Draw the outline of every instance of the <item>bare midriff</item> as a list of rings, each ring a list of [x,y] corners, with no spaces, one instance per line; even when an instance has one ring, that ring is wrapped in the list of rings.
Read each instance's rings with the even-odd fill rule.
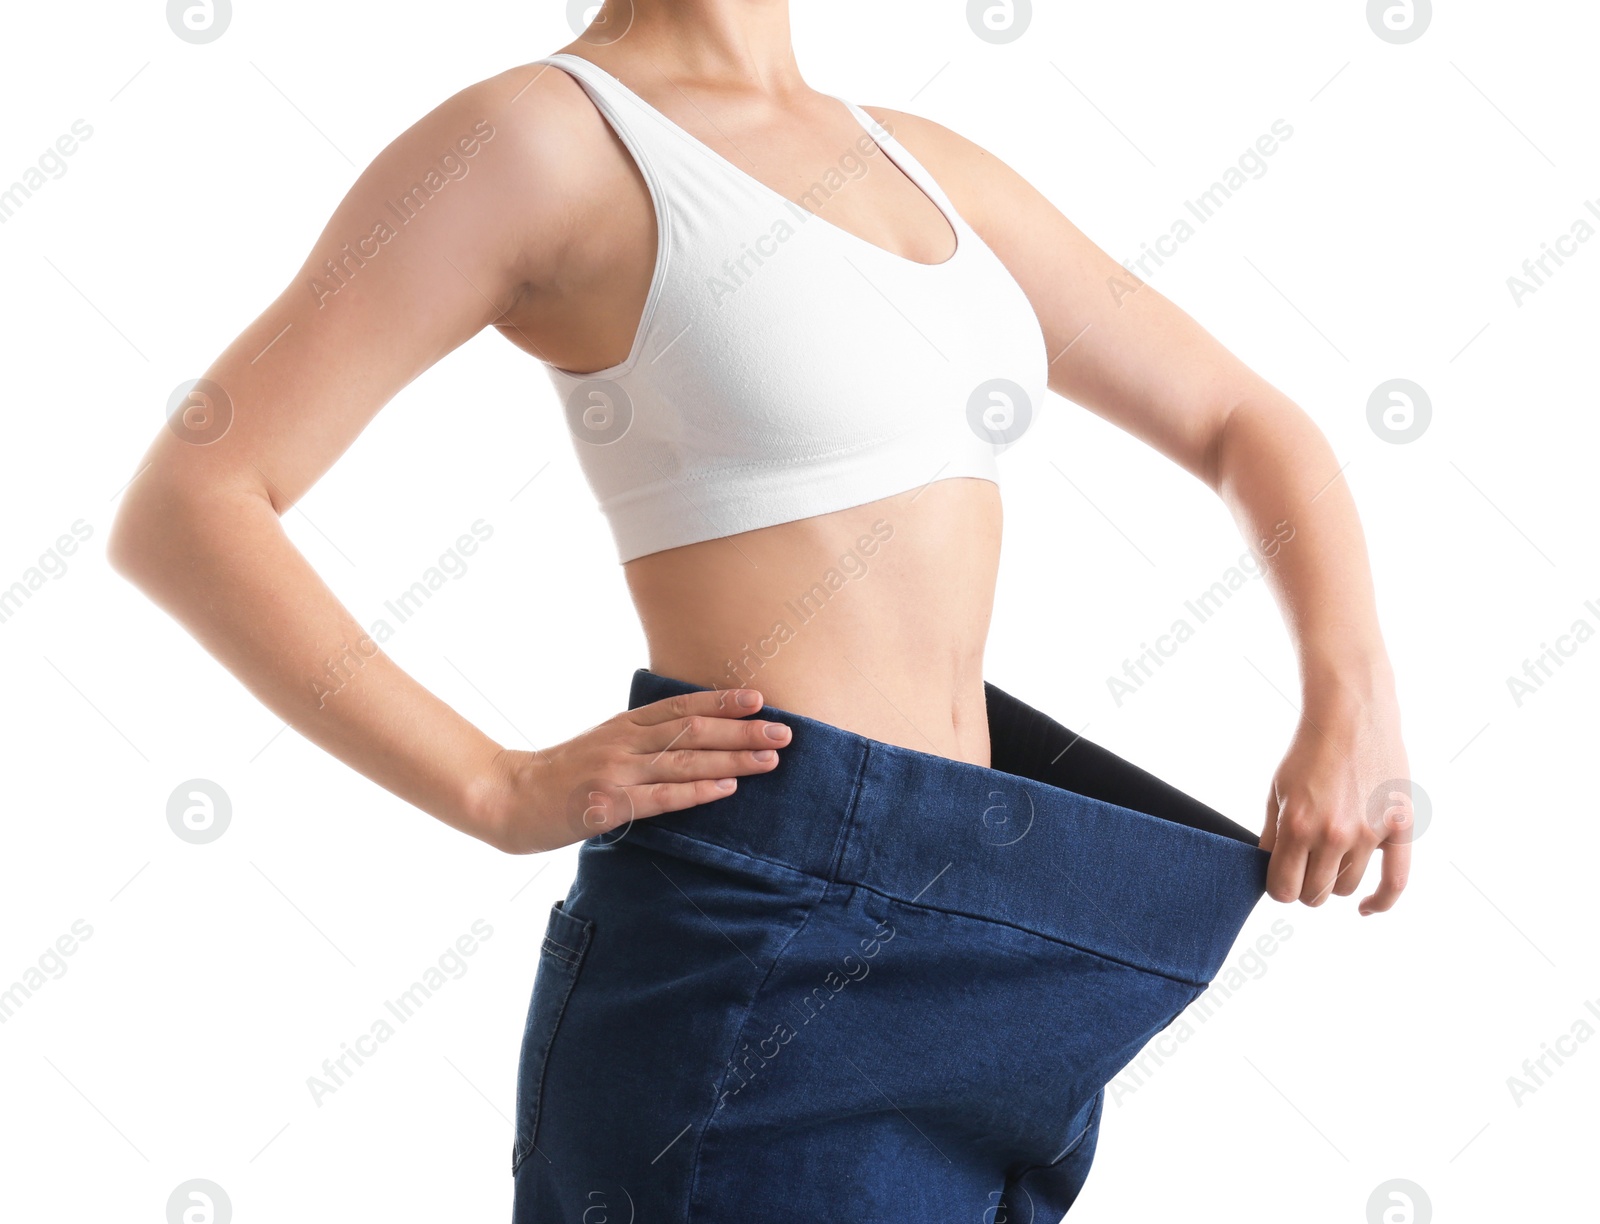
[[[654,553],[628,562],[623,568],[647,639],[651,671],[711,688],[757,688],[768,704],[832,724],[877,740],[985,766],[990,763],[982,668],[998,568],[1002,523],[999,488],[990,481],[963,477],[941,480],[857,507]]]

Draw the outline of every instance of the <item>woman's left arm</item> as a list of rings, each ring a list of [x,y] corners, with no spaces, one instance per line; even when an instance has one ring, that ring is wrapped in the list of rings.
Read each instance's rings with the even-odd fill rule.
[[[1299,726],[1269,789],[1261,846],[1272,852],[1267,891],[1276,900],[1321,905],[1331,893],[1348,896],[1358,888],[1372,853],[1382,848],[1381,882],[1359,905],[1363,915],[1391,908],[1408,880],[1412,821],[1408,777],[1393,677],[1379,628],[1365,542],[1352,496],[1326,438],[1302,410],[1243,363],[1184,312],[1097,247],[1044,196],[1000,159],[931,120],[873,107],[871,112],[928,167],[962,215],[1009,269],[1033,304],[1051,359],[1048,387],[1152,446],[1209,485],[1227,505],[1263,566],[1298,655],[1303,693]]]

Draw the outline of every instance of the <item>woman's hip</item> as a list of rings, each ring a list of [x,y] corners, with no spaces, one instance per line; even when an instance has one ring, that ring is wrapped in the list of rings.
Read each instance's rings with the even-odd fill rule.
[[[1211,979],[1265,888],[1266,854],[1252,833],[1182,792],[1075,734],[1054,719],[992,684],[986,684],[993,764],[987,768],[886,743],[768,705],[756,717],[789,724],[793,735],[773,772],[744,778],[734,795],[686,810],[632,823],[586,844],[585,856],[630,842],[681,858],[698,857],[770,877],[861,888],[888,899],[1008,925],[1141,969],[1200,985]],[[634,675],[629,708],[702,687],[640,669]]]

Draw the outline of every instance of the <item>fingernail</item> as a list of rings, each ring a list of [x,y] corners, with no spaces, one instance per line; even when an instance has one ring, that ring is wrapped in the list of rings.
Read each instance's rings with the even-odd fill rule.
[[[736,697],[737,704],[743,707],[752,709],[758,707],[761,703],[760,695],[752,690],[741,690]]]
[[[765,726],[764,733],[767,738],[774,740],[784,740],[789,737],[790,731],[786,725],[778,723],[772,723]]]
[[[772,750],[761,750],[754,754],[755,760],[761,763],[767,763],[776,759],[776,752]]]
[[[732,778],[725,778],[716,781],[717,788],[724,791],[733,789],[736,781]]]

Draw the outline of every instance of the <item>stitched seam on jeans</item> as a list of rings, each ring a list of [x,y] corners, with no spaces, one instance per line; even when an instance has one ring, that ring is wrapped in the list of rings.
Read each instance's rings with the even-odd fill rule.
[[[696,1137],[689,1178],[688,1194],[684,1206],[684,1223],[689,1224],[696,1197],[704,1143],[717,1111],[717,1102],[721,1099],[722,1087],[727,1081],[738,1044],[754,1010],[755,1004],[783,958],[817,911],[832,886],[825,883],[807,909],[804,917],[796,926],[775,956],[767,972],[749,995],[743,1014],[734,1030],[732,1046],[722,1074],[717,1080],[710,1110],[702,1122]]]
[[[838,874],[850,836],[853,831],[859,807],[859,800],[868,763],[872,753],[872,746],[870,742],[862,744],[861,758],[846,806],[845,811],[831,856],[826,878],[831,883],[838,882]]]
[[[656,826],[649,829],[649,836],[677,838],[713,849],[717,851],[769,865],[791,873],[807,881],[828,884],[826,878],[806,871],[784,862],[738,849],[701,837],[697,837],[679,830]],[[636,840],[633,844],[651,848],[649,840]],[[618,845],[624,844],[620,839]]]
[[[536,1141],[538,1125],[542,1115],[542,1100],[547,1081],[549,1056],[576,981],[582,956],[581,952],[577,959],[571,962],[570,971],[566,973],[566,987],[550,1029],[550,1033],[540,1057],[539,1081],[534,1104],[533,1118],[529,1131],[527,1148],[515,1157],[511,1175],[515,1177],[522,1164],[537,1148]],[[583,950],[587,950],[593,920],[585,919]]]
[[[1057,1167],[1077,1150],[1094,1127],[1102,1112],[1105,1092],[1103,1086],[1097,1094],[1092,1108],[1090,1117],[1081,1131],[1067,1146],[1065,1150],[1048,1164],[1032,1166],[1019,1175],[1017,1180],[1041,1169],[1049,1169]]]
[[[859,888],[911,908],[946,914],[1013,929],[1061,946],[1065,946],[1107,962],[1177,982],[1192,988],[1206,988],[1210,981],[1195,981],[1162,970],[1128,961],[1059,937],[1042,933],[1025,926],[999,919],[921,902],[914,902],[866,883],[841,879],[829,880],[778,861],[733,848],[673,829],[653,828],[651,835],[679,838],[729,854],[777,867],[811,881]],[[636,843],[647,846],[648,842]]]
[[[526,1149],[518,1155],[512,1169],[512,1176],[515,1177],[521,1166],[533,1152],[538,1151],[536,1140],[539,1121],[542,1116],[542,1100],[547,1081],[549,1057],[575,983],[577,974],[575,970],[567,975],[566,989],[551,1026],[550,1034],[540,1055],[539,1082],[535,1097],[533,1116],[530,1126]]]
[[[1104,961],[1179,983],[1190,988],[1205,988],[1210,982],[1197,982],[1160,969],[1134,963],[1056,936],[1050,935],[1005,920],[921,902],[910,901],[864,883],[841,881],[910,908],[925,910],[1007,928],[1092,956]]]
[[[579,955],[561,945],[557,944],[547,938],[542,945],[542,950],[549,955],[570,965],[576,965],[580,959]]]

